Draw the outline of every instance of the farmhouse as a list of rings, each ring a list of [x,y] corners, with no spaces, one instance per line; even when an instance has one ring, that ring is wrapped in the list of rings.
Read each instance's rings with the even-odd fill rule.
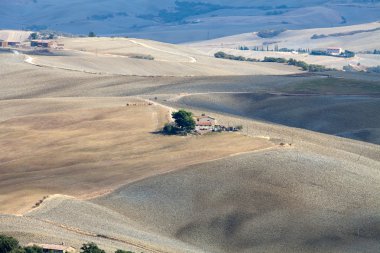
[[[8,42],[6,41],[0,40],[0,47],[8,47]]]
[[[32,40],[31,43],[31,47],[36,47],[49,48],[56,47],[56,43],[55,41],[47,40]]]
[[[344,52],[342,48],[327,48],[326,53],[329,55],[340,55]]]
[[[206,115],[201,115],[203,116],[198,116],[194,117],[194,118],[196,125],[195,130],[198,131],[210,131],[214,130],[217,122],[216,123],[216,119]]]
[[[42,248],[44,253],[74,253],[76,252],[75,248],[68,246],[62,245],[64,244],[59,245],[51,244],[42,244],[30,243],[26,246],[36,246]]]

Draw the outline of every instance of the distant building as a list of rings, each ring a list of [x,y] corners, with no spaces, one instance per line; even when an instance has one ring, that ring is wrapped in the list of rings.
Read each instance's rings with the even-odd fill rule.
[[[8,42],[6,41],[0,40],[0,47],[8,47]]]
[[[47,48],[51,48],[56,47],[57,43],[55,41],[49,40],[32,40],[31,43],[31,47],[36,47]]]
[[[196,125],[195,130],[198,131],[210,131],[214,130],[217,122],[216,123],[216,119],[206,115],[201,115],[203,116],[198,116],[194,117],[194,118]]]
[[[62,49],[60,50],[64,49],[64,44],[63,43],[59,43],[56,45],[56,49]]]
[[[326,53],[330,55],[340,55],[344,52],[342,48],[327,48]]]
[[[44,244],[30,243],[26,246],[36,246],[42,248],[44,253],[75,253],[76,251],[76,249],[72,247],[63,245],[64,244],[59,245],[51,244]]]

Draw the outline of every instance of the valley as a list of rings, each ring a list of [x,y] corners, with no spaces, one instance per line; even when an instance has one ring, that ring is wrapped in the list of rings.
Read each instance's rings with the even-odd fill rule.
[[[173,44],[136,38],[114,37],[60,37],[56,40],[65,47],[60,49],[33,49],[22,47],[0,50],[0,233],[15,237],[23,246],[32,242],[70,245],[79,251],[83,243],[94,242],[108,253],[120,249],[146,253],[281,252],[377,252],[379,247],[380,121],[378,110],[380,106],[380,79],[377,73],[339,71],[307,72],[296,66],[271,62],[232,61],[213,57],[215,50],[252,54],[257,52],[233,49],[238,45],[253,46],[273,39],[259,39],[253,33],[195,43]],[[377,48],[377,29],[367,33],[362,40],[351,40],[347,37],[330,37],[309,41],[309,35],[348,32],[362,28],[349,26],[310,30],[290,30],[277,35],[283,46],[295,47],[298,39],[313,46],[332,46],[333,39],[358,50]],[[241,126],[242,130],[176,135],[166,135],[161,131],[164,125],[173,121],[171,113],[183,108],[197,116],[211,116],[220,126],[233,127]],[[162,6],[151,3],[152,15],[141,19],[162,18],[169,22],[179,16],[183,19],[189,18],[180,6],[169,12],[159,11],[167,5],[174,9],[172,1],[162,1]],[[225,8],[227,1],[210,1],[202,6],[197,15],[201,17],[211,12],[244,11],[245,0],[234,3],[236,8]],[[88,22],[95,26],[101,19],[108,28],[112,19],[132,18],[132,13],[110,16],[91,13],[80,13],[89,16]],[[289,19],[291,13],[304,11],[309,6],[292,6],[280,8]],[[31,9],[43,6],[50,1],[22,2]],[[311,2],[326,9],[338,3]],[[343,4],[342,9],[347,10],[367,3]],[[375,22],[364,26],[368,29],[379,25]],[[10,8],[21,0],[4,5]],[[210,22],[222,19],[215,15]],[[371,55],[375,66],[378,57]],[[223,34],[229,35],[228,25]],[[310,28],[306,22],[301,28]],[[61,9],[68,3],[58,4]]]

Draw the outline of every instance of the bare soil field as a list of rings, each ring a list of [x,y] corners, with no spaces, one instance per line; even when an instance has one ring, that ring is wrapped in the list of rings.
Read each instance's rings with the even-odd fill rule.
[[[65,44],[65,49],[66,55],[62,56],[42,55],[35,55],[29,56],[27,62],[39,66],[98,74],[124,75],[131,76],[213,76],[248,75],[276,75],[297,73],[301,72],[296,67],[265,63],[232,62],[216,59],[198,51],[182,46],[168,44],[145,40],[121,38],[80,38],[70,39],[66,38],[61,41]],[[152,57],[151,59],[137,59],[136,55]]]
[[[153,175],[181,168],[187,165],[223,157],[236,153],[271,147],[273,144],[265,140],[248,138],[241,135],[213,135],[201,137],[166,137],[154,133],[168,121],[168,110],[157,106],[126,106],[120,102],[118,106],[90,109],[77,108],[82,104],[86,104],[86,99],[68,100],[57,100],[39,100],[43,105],[38,113],[34,111],[32,115],[22,116],[16,111],[16,117],[0,122],[0,139],[2,150],[0,157],[0,185],[1,193],[0,204],[2,213],[22,213],[30,208],[45,195],[56,194],[62,194],[80,197],[86,197],[103,193],[111,190],[120,185]],[[20,100],[19,109],[26,103],[33,103],[33,100]],[[56,113],[51,111],[54,106],[58,108]],[[74,105],[79,106],[75,109],[70,109]],[[214,147],[211,151],[207,145]],[[89,108],[95,105],[84,105]],[[12,101],[12,109],[16,102]],[[89,104],[95,101],[89,100]],[[64,109],[65,103],[68,108]]]

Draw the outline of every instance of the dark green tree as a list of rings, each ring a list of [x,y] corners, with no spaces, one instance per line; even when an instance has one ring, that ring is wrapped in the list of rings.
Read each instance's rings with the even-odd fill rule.
[[[189,132],[195,129],[195,122],[193,118],[193,114],[182,109],[177,112],[173,112],[172,115],[173,119],[175,120],[176,126],[186,132]]]
[[[126,251],[118,249],[118,250],[115,251],[115,253],[135,253],[131,251]]]
[[[30,39],[33,40],[34,40],[38,39],[38,34],[34,32],[35,33],[31,33],[30,35]]]
[[[15,239],[15,238],[3,235],[0,235],[0,253],[8,253],[13,251],[14,250],[18,249],[20,247],[19,244],[18,240]]]
[[[95,243],[91,242],[92,243],[87,243],[82,245],[81,250],[80,252],[83,253],[105,253],[105,251],[99,248]]]
[[[39,247],[34,245],[35,246],[32,246],[24,247],[24,252],[27,253],[43,253],[43,249]],[[13,251],[12,253],[14,253]]]

